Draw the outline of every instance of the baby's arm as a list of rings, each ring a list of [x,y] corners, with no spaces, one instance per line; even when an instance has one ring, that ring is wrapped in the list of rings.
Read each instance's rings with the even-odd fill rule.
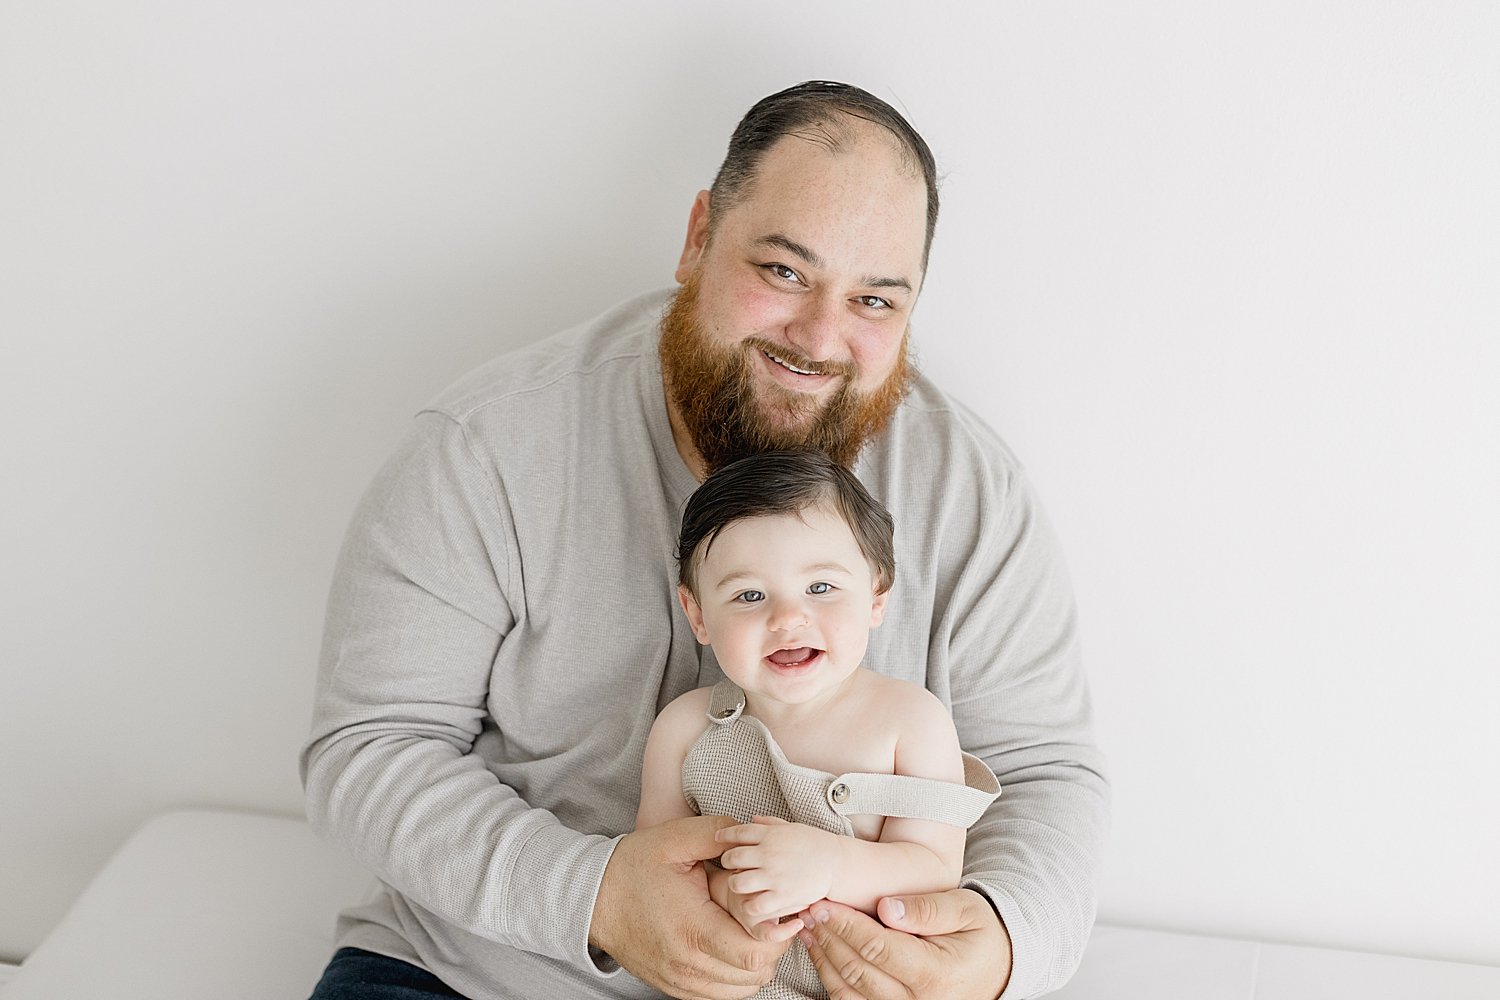
[[[686,693],[673,701],[658,715],[649,734],[643,758],[640,799],[636,823],[637,830],[696,815],[686,801],[682,786],[682,770],[686,755],[692,744],[705,727],[710,689],[697,689]]]
[[[643,759],[641,793],[636,823],[637,830],[694,815],[684,796],[681,779],[683,764],[688,751],[705,727],[711,689],[693,690],[670,703],[658,716],[649,735]],[[763,941],[786,940],[802,925],[780,927],[744,912],[746,897],[728,888],[729,874],[711,861],[705,864],[711,898],[739,921],[747,932]]]
[[[728,883],[733,890],[753,897],[744,903],[748,915],[765,921],[796,912],[824,897],[873,913],[878,900],[887,896],[941,891],[958,886],[962,872],[965,830],[934,821],[887,817],[878,842],[843,837],[800,824],[756,817],[755,822],[719,831],[718,840],[736,846],[722,857],[724,866],[735,870]],[[963,764],[957,735],[947,709],[928,691],[901,683],[890,690],[891,697],[900,697],[900,710],[887,717],[898,718],[894,773],[963,783]]]

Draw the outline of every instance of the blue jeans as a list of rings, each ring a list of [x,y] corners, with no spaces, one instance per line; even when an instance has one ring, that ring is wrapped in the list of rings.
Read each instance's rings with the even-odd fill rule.
[[[426,1000],[437,997],[462,999],[461,995],[447,986],[434,975],[408,963],[359,949],[345,947],[336,951],[309,1000]]]

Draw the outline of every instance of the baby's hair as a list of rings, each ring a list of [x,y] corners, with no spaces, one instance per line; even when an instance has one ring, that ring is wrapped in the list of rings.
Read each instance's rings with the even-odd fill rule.
[[[700,555],[705,555],[719,532],[738,521],[761,516],[796,514],[821,506],[840,516],[848,525],[863,555],[875,571],[875,592],[886,593],[894,583],[895,567],[892,517],[852,473],[818,450],[769,451],[740,459],[713,473],[691,496],[684,511],[677,548],[679,582],[696,595],[694,574]]]

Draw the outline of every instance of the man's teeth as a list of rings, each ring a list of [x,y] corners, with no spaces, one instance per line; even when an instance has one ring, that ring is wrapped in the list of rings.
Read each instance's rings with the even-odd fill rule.
[[[769,352],[762,352],[774,362],[792,372],[805,375],[819,375],[823,372],[815,370],[807,370],[796,367],[785,360]]]

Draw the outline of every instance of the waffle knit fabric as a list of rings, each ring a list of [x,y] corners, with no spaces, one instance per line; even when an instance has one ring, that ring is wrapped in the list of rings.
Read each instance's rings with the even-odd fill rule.
[[[1000,794],[999,784],[983,762],[966,754],[966,785],[887,774],[864,773],[835,775],[790,763],[772,735],[759,719],[744,714],[745,702],[742,691],[726,679],[716,684],[707,717],[710,723],[686,755],[682,775],[684,796],[699,815],[729,815],[744,823],[756,816],[771,816],[845,836],[855,835],[849,816],[870,814],[928,819],[968,828]],[[754,995],[754,1000],[824,1000],[828,996],[804,946],[795,939],[778,964],[775,979]]]

